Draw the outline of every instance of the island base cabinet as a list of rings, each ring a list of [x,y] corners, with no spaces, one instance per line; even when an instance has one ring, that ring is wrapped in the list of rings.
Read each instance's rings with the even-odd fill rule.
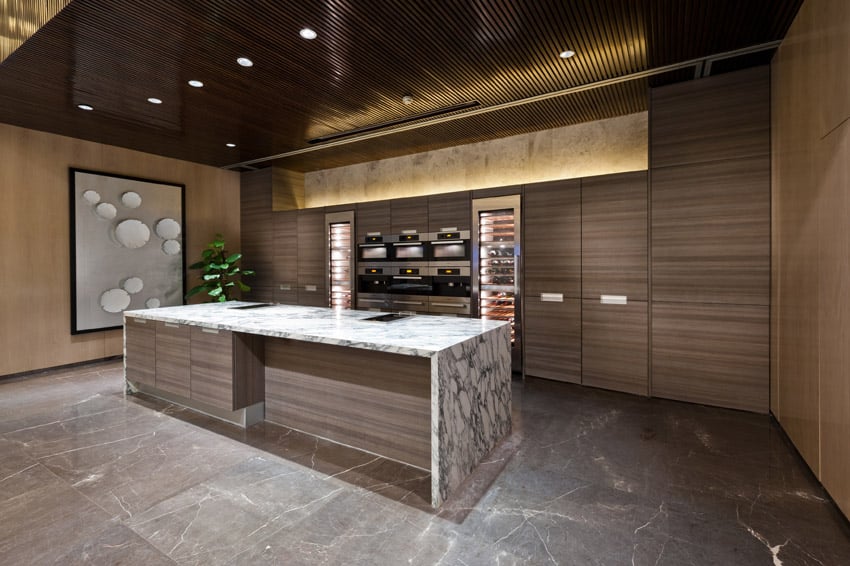
[[[529,376],[539,377],[574,383],[581,383],[581,299],[564,298],[556,302],[543,301],[539,295],[527,295],[524,307],[524,355],[524,373]]]
[[[582,384],[617,391],[648,396],[648,304],[644,301],[631,301],[626,304],[603,304],[598,300],[583,300],[582,311]]]
[[[430,471],[431,467],[431,359],[361,349],[267,337],[265,345],[266,379],[266,420],[278,424],[359,448]]]
[[[228,411],[235,411],[263,401],[264,395],[263,339],[256,336],[221,330],[192,326],[191,331],[191,399]]]
[[[143,319],[128,318],[125,325],[125,371],[126,379],[132,382],[155,387],[156,336],[156,322]]]
[[[155,387],[160,390],[187,398],[190,398],[190,327],[186,325],[163,322],[156,322],[156,376]]]

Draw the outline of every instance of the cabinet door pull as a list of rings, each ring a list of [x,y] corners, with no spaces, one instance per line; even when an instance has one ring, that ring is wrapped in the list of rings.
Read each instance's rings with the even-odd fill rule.
[[[215,334],[219,334],[219,330],[218,329],[202,327],[201,331],[205,333]]]
[[[176,323],[172,323],[166,322],[164,324],[165,327],[174,328],[179,328],[180,326],[180,325]]]
[[[432,301],[431,306],[445,307],[460,308],[466,308],[467,306],[466,304],[452,303],[439,303],[433,302]]]
[[[305,291],[312,292],[318,291],[317,290],[317,285],[305,285]]]
[[[600,304],[608,304],[627,305],[627,296],[615,295],[600,295]]]
[[[563,293],[541,293],[540,298],[541,302],[563,302]]]
[[[402,301],[396,300],[392,302],[396,304],[409,305],[424,305],[424,303],[423,302],[409,301]]]
[[[140,324],[146,324],[148,320],[144,319],[134,318],[132,319],[135,323]]]

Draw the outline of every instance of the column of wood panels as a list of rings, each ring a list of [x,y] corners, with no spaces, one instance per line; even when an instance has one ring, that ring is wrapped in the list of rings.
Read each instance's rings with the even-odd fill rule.
[[[272,167],[255,171],[242,173],[240,190],[241,202],[241,232],[243,257],[241,264],[244,268],[253,269],[256,274],[252,277],[247,277],[243,280],[251,287],[250,291],[243,294],[244,299],[258,301],[270,301],[274,299],[274,289],[275,285],[274,268],[275,261],[273,240],[274,232],[274,225],[272,213]]]
[[[651,395],[767,413],[769,400],[769,265],[770,251],[769,68],[761,67],[656,89],[651,92],[650,146],[651,150],[651,276],[652,301]]]
[[[648,395],[648,317],[647,258],[648,200],[647,171],[585,178],[581,181],[582,303],[582,384],[643,395]],[[603,303],[602,296],[625,297],[626,304]]]

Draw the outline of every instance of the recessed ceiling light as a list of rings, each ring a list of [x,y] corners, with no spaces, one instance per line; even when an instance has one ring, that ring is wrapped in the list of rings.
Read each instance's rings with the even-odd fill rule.
[[[315,39],[317,36],[317,32],[309,28],[304,28],[299,31],[299,34],[302,38],[310,40]]]
[[[225,143],[226,147],[231,148],[235,148],[236,146],[236,144],[234,143]]]
[[[575,52],[571,50],[563,50],[559,55],[559,57],[563,59],[567,59],[573,57],[575,54]]]
[[[244,57],[241,57],[237,58],[237,63],[242,66],[245,67],[251,67],[253,66],[253,62],[248,58]]]
[[[92,111],[94,108],[91,106],[87,104],[78,104],[77,107],[82,110],[88,111]]]
[[[189,79],[188,84],[193,87],[198,88],[205,86],[203,82],[199,80],[190,80]]]
[[[148,102],[154,104],[162,104],[162,100],[154,97],[151,97],[147,99]]]

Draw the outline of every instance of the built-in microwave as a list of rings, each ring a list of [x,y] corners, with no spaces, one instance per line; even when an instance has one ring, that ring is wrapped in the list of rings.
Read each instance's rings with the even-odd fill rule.
[[[430,260],[441,262],[448,261],[470,261],[470,235],[469,231],[445,231],[431,234],[430,248],[431,252]]]
[[[421,262],[429,260],[429,242],[425,240],[421,240],[419,234],[402,234],[396,242],[392,242],[391,247],[391,253],[392,261],[399,262]]]
[[[391,243],[385,240],[383,236],[367,236],[364,243],[359,243],[357,247],[358,251],[358,261],[362,263],[387,262],[392,260],[391,247]]]

